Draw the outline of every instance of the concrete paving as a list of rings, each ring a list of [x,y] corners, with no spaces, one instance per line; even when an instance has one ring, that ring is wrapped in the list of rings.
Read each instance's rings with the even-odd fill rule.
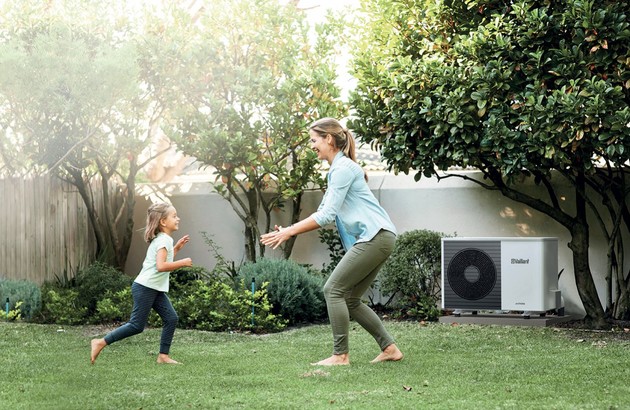
[[[494,325],[517,326],[548,327],[553,326],[560,323],[578,319],[577,317],[569,315],[541,315],[537,313],[533,313],[527,318],[522,314],[500,313],[496,314],[488,313],[490,314],[483,313],[473,314],[469,312],[465,312],[458,316],[456,315],[440,316],[439,323],[455,324],[475,324]]]

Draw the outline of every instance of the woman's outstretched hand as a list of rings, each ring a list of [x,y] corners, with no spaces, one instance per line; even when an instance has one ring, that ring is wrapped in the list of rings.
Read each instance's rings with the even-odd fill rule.
[[[275,249],[281,244],[287,240],[292,236],[288,231],[289,231],[288,227],[286,228],[276,225],[274,227],[274,231],[261,235],[260,240],[263,245],[272,247],[272,249]]]

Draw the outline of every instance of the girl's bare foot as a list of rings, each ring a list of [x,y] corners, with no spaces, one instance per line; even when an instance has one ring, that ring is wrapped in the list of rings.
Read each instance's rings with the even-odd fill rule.
[[[167,356],[169,355],[160,353],[158,356],[157,361],[158,364],[182,364]]]
[[[94,364],[98,356],[102,350],[107,344],[104,339],[92,339],[91,342],[91,364]]]
[[[343,354],[335,354],[328,358],[315,363],[311,363],[311,365],[324,366],[346,365],[350,365],[349,356],[348,352]]]
[[[371,363],[378,363],[386,361],[399,361],[403,359],[403,353],[399,350],[395,344],[391,344],[384,349],[376,358],[371,361]]]

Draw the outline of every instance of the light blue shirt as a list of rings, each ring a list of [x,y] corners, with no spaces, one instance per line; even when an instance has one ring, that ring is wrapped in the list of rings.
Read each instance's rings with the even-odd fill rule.
[[[364,178],[364,172],[358,164],[347,157],[343,152],[339,152],[333,160],[328,175],[328,186],[323,198],[316,212],[310,216],[322,227],[335,221],[343,245],[346,250],[350,249],[355,243],[369,241],[382,229],[389,231],[396,234],[396,229],[388,215],[375,198]]]
[[[168,292],[169,288],[169,276],[170,272],[158,272],[157,265],[157,252],[164,247],[167,251],[167,262],[172,262],[174,257],[174,249],[172,237],[162,231],[150,242],[140,275],[136,277],[135,281],[143,286],[163,292]]]

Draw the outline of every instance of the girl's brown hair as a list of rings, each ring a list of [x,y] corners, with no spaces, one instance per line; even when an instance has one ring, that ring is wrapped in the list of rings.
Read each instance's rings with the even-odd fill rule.
[[[354,137],[351,131],[346,128],[336,119],[329,117],[325,117],[314,122],[309,126],[309,130],[316,132],[320,136],[324,138],[328,135],[332,136],[336,147],[344,152],[346,156],[355,162],[357,162],[356,155],[356,145]],[[368,178],[367,175],[364,171],[366,182]]]
[[[147,217],[144,238],[147,243],[149,243],[161,232],[160,225],[160,221],[168,215],[169,211],[173,209],[172,205],[165,203],[159,203],[150,205],[147,211]]]

